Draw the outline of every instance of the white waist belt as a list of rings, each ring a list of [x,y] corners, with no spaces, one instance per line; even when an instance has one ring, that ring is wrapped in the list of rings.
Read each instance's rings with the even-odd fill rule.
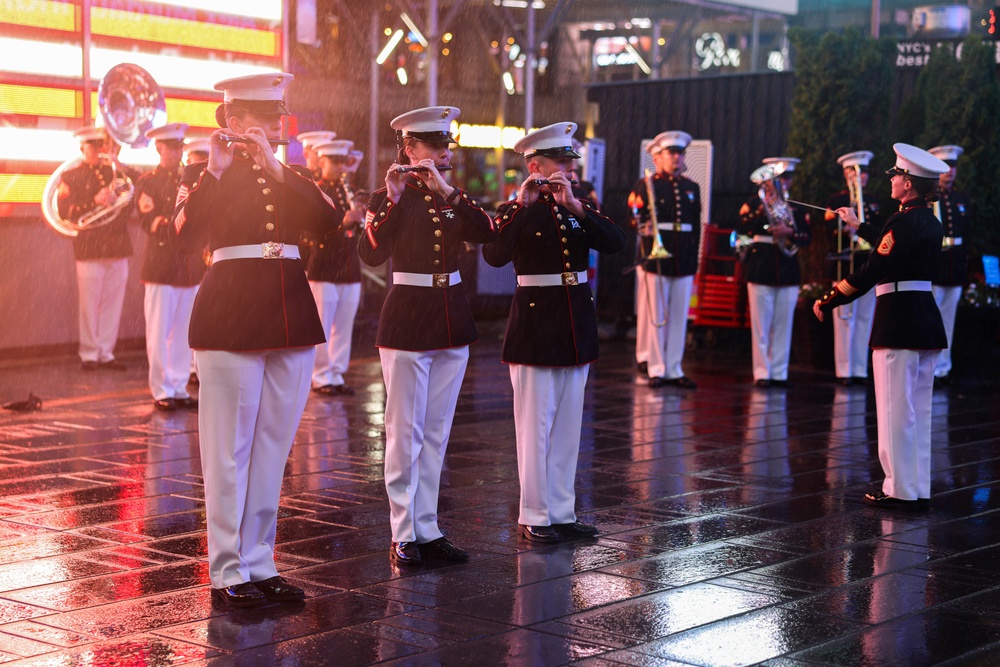
[[[755,243],[774,244],[775,242],[775,237],[768,235],[754,235],[751,240]]]
[[[226,260],[241,259],[300,259],[299,249],[297,245],[272,242],[264,242],[266,243],[225,247],[217,249],[212,253],[212,263]]]
[[[923,292],[928,292],[932,291],[931,281],[899,281],[897,282],[882,284],[876,286],[876,296],[878,297],[896,292],[916,291]]]
[[[587,283],[587,272],[567,272],[559,274],[529,274],[517,276],[517,285],[523,287],[541,287],[564,286],[582,284]]]
[[[942,247],[949,247],[962,245],[963,237],[951,237],[945,236],[944,238],[943,236]]]
[[[693,228],[691,224],[685,223],[680,224],[674,223],[660,223],[656,226],[661,230],[666,231],[691,232]]]
[[[455,271],[451,273],[439,273],[431,274],[400,272],[393,272],[393,284],[421,287],[429,287],[444,288],[461,283],[461,277],[459,271]]]

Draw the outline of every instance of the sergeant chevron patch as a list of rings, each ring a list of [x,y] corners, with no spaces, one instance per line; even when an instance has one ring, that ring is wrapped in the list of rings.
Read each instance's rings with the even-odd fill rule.
[[[885,256],[888,256],[891,252],[894,246],[894,237],[893,232],[891,229],[882,239],[877,249],[878,254]]]

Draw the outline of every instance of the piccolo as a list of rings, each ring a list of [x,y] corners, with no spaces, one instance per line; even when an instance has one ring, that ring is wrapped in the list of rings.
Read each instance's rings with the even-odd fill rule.
[[[245,143],[243,144],[253,143],[253,141],[247,137],[243,136],[224,133],[219,133],[218,137],[227,142],[232,143]],[[268,142],[272,145],[288,145],[290,140],[279,139],[268,139]]]
[[[409,173],[419,171],[429,171],[428,167],[420,165],[403,165],[394,170],[397,173]],[[453,168],[448,165],[439,166],[435,165],[438,172],[451,170]]]
[[[537,186],[542,186],[549,185],[552,183],[547,179],[534,179],[534,184]],[[569,179],[569,183],[572,185],[576,185],[580,182],[576,179]]]

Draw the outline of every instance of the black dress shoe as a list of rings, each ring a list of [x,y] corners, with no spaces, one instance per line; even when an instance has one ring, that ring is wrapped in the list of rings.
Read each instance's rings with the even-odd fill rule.
[[[155,399],[153,402],[156,409],[162,411],[174,411],[177,409],[178,405],[176,400],[172,398],[167,398],[163,399]]]
[[[267,597],[252,583],[248,582],[244,582],[239,584],[217,589],[211,589],[211,599],[231,607],[244,608],[261,606],[267,602]]]
[[[922,503],[920,500],[905,500],[896,498],[888,495],[881,491],[866,493],[863,499],[865,503],[875,507],[898,510],[919,512],[929,510],[929,499],[923,499],[927,502]]]
[[[423,559],[418,544],[414,541],[408,542],[392,542],[390,549],[390,560],[400,565],[422,565]]]
[[[531,526],[519,524],[519,534],[524,538],[530,541],[546,543],[555,543],[560,541],[559,535],[552,526]]]
[[[440,560],[455,562],[464,562],[468,560],[469,556],[467,552],[451,543],[447,538],[442,537],[430,542],[418,545],[423,558],[432,558]]]
[[[767,388],[771,387],[771,381],[767,379],[760,379],[755,381],[754,386],[758,388]]]
[[[867,386],[871,385],[871,381],[869,377],[865,376],[852,376],[851,380],[852,380],[854,384],[858,385]]]
[[[649,379],[647,383],[649,387],[653,388],[657,388],[665,386],[669,383],[668,379],[664,377],[654,377]]]
[[[792,385],[789,380],[774,380],[772,379],[769,384],[773,387],[786,388]]]
[[[253,582],[253,585],[265,596],[268,601],[275,602],[291,602],[303,600],[305,596],[304,590],[290,583],[280,576],[276,576],[257,582]]]
[[[174,400],[178,408],[184,409],[197,410],[198,408],[198,400],[192,397],[184,397],[182,398],[175,398]]]
[[[835,382],[841,386],[847,387],[853,385],[854,381],[852,377],[837,377]]]
[[[97,362],[91,361],[83,361],[81,364],[81,369],[88,372],[97,370]]]
[[[644,374],[648,372],[648,362],[638,362],[637,364],[637,368],[638,372],[643,373],[645,373]]]
[[[99,370],[127,371],[127,365],[123,362],[113,359],[112,360],[98,363],[97,366]]]
[[[696,389],[697,385],[695,382],[684,376],[667,380],[667,384],[678,387],[688,389]]]
[[[325,396],[348,395],[354,395],[355,391],[351,388],[343,384],[339,385],[331,385],[324,385],[320,387],[313,388],[312,391]]]
[[[569,539],[593,537],[598,534],[598,530],[596,526],[581,523],[577,521],[572,523],[560,524],[553,524],[552,527],[560,537]]]

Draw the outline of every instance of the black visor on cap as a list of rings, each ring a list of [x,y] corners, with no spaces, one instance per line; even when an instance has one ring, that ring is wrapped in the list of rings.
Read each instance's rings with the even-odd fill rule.
[[[908,171],[900,168],[894,165],[893,167],[886,171],[885,173],[890,176],[895,175],[908,175]]]
[[[286,107],[283,100],[244,100],[234,99],[229,102],[235,107],[258,116],[277,115],[290,115]]]
[[[525,156],[528,158],[539,156],[551,158],[564,158],[566,157],[578,159],[582,156],[570,147],[556,147],[552,148],[539,149]]]
[[[437,144],[444,143],[457,143],[450,132],[438,131],[432,131],[428,132],[406,132],[405,137],[426,143],[433,143]]]
[[[951,160],[943,160],[947,165],[951,167],[955,167],[957,164],[957,159],[953,159]]]

